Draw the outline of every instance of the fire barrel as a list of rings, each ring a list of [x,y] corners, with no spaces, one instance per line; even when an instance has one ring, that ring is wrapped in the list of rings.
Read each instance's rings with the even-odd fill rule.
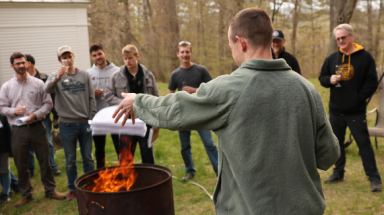
[[[106,168],[95,170],[87,173],[78,178],[75,182],[79,214],[84,215],[90,214],[91,215],[117,215],[122,214],[127,215],[154,215],[158,214],[165,215],[175,215],[174,207],[172,181],[172,174],[169,169],[161,166],[149,164],[135,164],[134,167],[126,167],[118,166],[108,167],[107,171],[111,171],[116,168],[134,168],[137,173],[137,177],[136,180],[129,191],[109,192],[94,192],[87,190],[87,186],[91,186],[95,179],[99,178],[99,171],[106,171]]]

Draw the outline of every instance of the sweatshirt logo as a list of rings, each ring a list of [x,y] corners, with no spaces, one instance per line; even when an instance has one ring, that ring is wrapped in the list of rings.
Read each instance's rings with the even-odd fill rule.
[[[63,92],[67,92],[66,91],[72,94],[77,94],[83,92],[85,92],[85,83],[81,83],[80,81],[72,80],[74,79],[69,79],[69,82],[61,82],[61,87]]]
[[[341,80],[346,81],[350,80],[354,75],[354,67],[352,65],[344,64],[338,67],[338,71],[342,71]]]

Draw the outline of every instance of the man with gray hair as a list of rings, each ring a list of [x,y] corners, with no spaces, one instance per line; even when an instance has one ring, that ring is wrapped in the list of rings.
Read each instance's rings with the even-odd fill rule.
[[[335,28],[333,32],[340,50],[327,57],[323,65],[319,79],[322,86],[329,88],[331,93],[329,105],[329,109],[330,121],[333,131],[339,140],[341,155],[335,164],[335,167],[331,176],[324,183],[331,183],[340,182],[345,180],[344,176],[346,159],[345,155],[344,142],[346,127],[349,127],[357,143],[362,160],[365,172],[371,183],[371,191],[376,192],[381,191],[381,186],[382,182],[377,168],[373,149],[371,144],[367,127],[366,112],[366,101],[376,90],[378,83],[375,62],[369,52],[365,51],[363,46],[353,41],[354,36],[352,26],[348,24],[341,24]]]

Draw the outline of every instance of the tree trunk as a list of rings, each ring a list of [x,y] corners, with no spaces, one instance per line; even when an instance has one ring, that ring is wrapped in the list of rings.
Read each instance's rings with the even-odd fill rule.
[[[273,23],[275,19],[275,17],[279,11],[279,9],[280,9],[282,5],[286,0],[283,0],[279,3],[276,3],[276,0],[274,0],[273,3],[273,5],[272,14],[271,19]],[[276,5],[278,4],[278,6]]]
[[[149,59],[150,59],[147,64],[148,64],[148,68],[152,69],[153,68],[160,68],[160,63],[159,42],[159,37],[157,36],[155,28],[153,24],[153,18],[151,5],[149,1],[150,0],[142,0],[143,6],[143,14],[145,34],[146,42],[145,40],[146,54]],[[155,76],[160,76],[160,71],[156,70],[152,70]]]
[[[129,1],[130,0],[126,0],[124,4],[126,18],[125,27],[125,43],[127,44],[131,44],[131,31],[130,18]]]
[[[169,29],[169,38],[167,38],[168,43],[167,47],[168,49],[168,53],[171,59],[171,68],[177,68],[179,65],[179,61],[176,55],[176,51],[178,50],[179,34],[179,23],[176,8],[176,0],[169,0],[169,5],[165,4],[166,10],[168,14],[167,17],[168,17]]]
[[[315,41],[315,28],[314,19],[315,19],[314,15],[313,0],[310,1],[311,17],[311,40],[314,41]],[[314,67],[316,64],[316,50],[317,44],[313,42],[312,44],[311,55],[311,63]],[[302,71],[302,75],[304,75],[304,71]],[[308,75],[310,74],[305,74]]]
[[[367,32],[369,35],[373,35],[372,28],[372,2],[371,0],[367,0],[367,15],[368,19],[367,28]],[[373,39],[369,39],[368,42],[367,46],[367,50],[368,52],[372,52],[373,46]]]
[[[353,14],[357,1],[358,0],[338,0],[333,2],[335,7],[334,12],[334,25],[335,27],[343,23],[349,23],[350,20]],[[335,38],[332,31],[331,31],[330,40],[328,51],[328,55],[333,54],[331,53],[336,52],[338,47]]]
[[[333,29],[336,27],[335,24],[335,16],[334,12],[335,8],[334,3],[335,0],[330,0],[330,33],[332,34]]]
[[[201,32],[202,45],[203,47],[204,60],[203,61],[205,65],[205,61],[207,58],[207,49],[206,44],[205,35],[204,14],[205,0],[199,0],[199,6],[200,8],[199,12],[200,18]]]
[[[291,39],[292,53],[295,57],[296,53],[296,35],[298,22],[299,18],[300,8],[300,0],[295,0],[294,3],[293,15],[292,24],[292,32]]]
[[[380,6],[378,14],[377,25],[377,31],[374,44],[376,45],[373,48],[373,53],[372,51],[373,58],[377,60],[379,56],[378,51],[378,47],[380,47],[380,38],[381,24],[381,20],[383,9],[383,4],[384,0],[380,0]]]

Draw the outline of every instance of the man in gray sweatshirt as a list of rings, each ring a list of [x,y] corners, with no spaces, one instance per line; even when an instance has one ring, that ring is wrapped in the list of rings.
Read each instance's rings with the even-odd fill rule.
[[[58,60],[63,64],[56,73],[50,75],[44,86],[45,92],[50,93],[56,91],[55,108],[58,113],[59,117],[60,136],[62,141],[66,159],[66,170],[68,181],[67,187],[71,190],[67,198],[69,201],[75,199],[76,195],[76,190],[74,184],[77,177],[76,156],[77,139],[79,141],[81,154],[83,159],[83,165],[84,173],[94,170],[94,162],[92,158],[92,137],[90,127],[88,120],[92,120],[96,112],[96,106],[94,90],[90,75],[85,71],[74,67],[74,54],[72,50],[69,46],[63,46],[58,49]]]
[[[120,68],[111,63],[106,60],[106,52],[103,48],[102,44],[93,44],[90,48],[90,52],[91,58],[95,63],[91,68],[87,70],[91,77],[93,84],[95,94],[96,102],[96,107],[97,111],[109,106],[104,97],[104,89],[106,89],[108,83],[110,78],[114,72],[120,70]],[[95,146],[95,152],[97,164],[97,169],[105,167],[105,151],[106,135],[94,135],[93,138]],[[119,135],[111,135],[117,155],[119,155]]]

